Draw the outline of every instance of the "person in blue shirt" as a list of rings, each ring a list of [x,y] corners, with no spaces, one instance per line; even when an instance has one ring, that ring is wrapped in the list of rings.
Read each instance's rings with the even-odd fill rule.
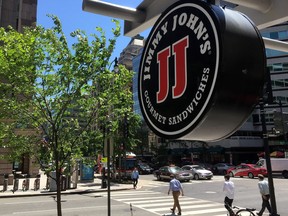
[[[179,201],[179,197],[182,192],[182,196],[184,196],[183,188],[180,182],[180,181],[175,178],[175,175],[171,174],[173,175],[170,175],[171,179],[171,180],[169,184],[168,196],[169,195],[171,190],[172,192],[174,202],[173,207],[174,208],[171,208],[172,213],[174,214],[175,212],[176,206],[178,210],[178,215],[181,215],[181,209]]]
[[[131,177],[134,189],[138,188],[137,187],[139,177],[139,173],[136,167],[135,167],[131,174]]]

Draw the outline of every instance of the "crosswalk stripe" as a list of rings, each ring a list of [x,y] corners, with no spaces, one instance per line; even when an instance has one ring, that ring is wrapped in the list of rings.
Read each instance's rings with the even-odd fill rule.
[[[194,215],[205,214],[209,213],[222,212],[226,212],[226,208],[225,210],[223,207],[221,208],[206,209],[202,210],[197,210],[186,212],[182,215]]]
[[[167,206],[167,203],[156,203],[152,204],[150,203],[148,204],[141,204],[141,207],[146,207],[161,206]],[[190,204],[192,204],[192,202],[190,201],[181,201],[181,205]],[[171,206],[171,200],[166,200],[169,201],[169,206]],[[195,204],[195,201],[193,201],[193,205]],[[201,201],[202,203],[204,202],[202,201]]]
[[[130,200],[132,199],[117,199],[117,201],[121,201],[126,202],[124,201],[129,201],[129,203],[147,203],[151,202],[149,203],[154,202],[152,203],[159,202],[164,202],[173,200],[170,198],[172,197],[164,197],[160,198],[156,197],[152,197],[148,198],[144,199],[146,200],[137,201],[133,201],[136,199]]]
[[[187,209],[204,208],[206,209],[203,210],[206,211],[208,210],[206,208],[209,207],[216,207],[220,206],[220,205],[216,203],[217,204],[213,203],[207,204],[194,205],[190,203],[190,205],[189,206],[181,205],[181,208],[182,210]],[[158,208],[149,208],[150,211],[154,211],[158,212],[159,211],[163,211],[167,210],[167,207],[163,208],[165,207],[160,207]],[[171,203],[167,206],[172,206],[170,205],[174,203]],[[141,207],[142,207],[142,205],[138,205]],[[223,211],[224,206],[223,208],[221,208]],[[201,209],[200,211],[202,211]]]
[[[151,201],[149,202],[154,202],[158,200],[160,201],[164,199],[168,199],[171,200],[171,197],[165,196],[161,196],[159,197],[139,197],[133,198],[134,201],[141,200],[148,200],[148,202]],[[130,198],[120,198],[122,199],[117,199],[117,201],[128,201],[132,199]],[[146,202],[144,201],[139,201],[142,202]]]
[[[111,193],[111,196],[115,197],[120,196],[124,196],[122,195],[129,196],[135,196],[135,192],[134,191],[132,192],[125,192],[124,194],[124,192],[120,194],[117,194]],[[161,194],[161,192],[157,192],[147,191],[143,191],[141,194],[145,195],[154,194],[154,195],[157,194]]]
[[[161,198],[161,199],[158,197],[151,198],[150,196],[150,199],[145,201],[133,201],[135,200],[128,202],[133,204],[136,203],[134,204],[141,203],[148,203],[163,202],[172,202],[173,200],[173,198],[171,197]],[[192,198],[188,198],[184,199],[181,199],[181,203],[185,201],[189,202],[187,201],[191,202],[190,203],[194,201],[191,201],[195,199]],[[124,201],[121,199],[117,199],[117,201]],[[130,201],[126,199],[125,201]]]
[[[134,190],[132,191],[127,191],[111,192],[110,194],[111,198],[113,195],[113,197],[124,196],[135,196],[135,192]],[[155,195],[164,194],[160,192],[148,191],[137,191],[137,194],[141,194],[140,193],[144,195]],[[107,192],[99,192],[95,193],[90,193],[97,196],[107,196]]]

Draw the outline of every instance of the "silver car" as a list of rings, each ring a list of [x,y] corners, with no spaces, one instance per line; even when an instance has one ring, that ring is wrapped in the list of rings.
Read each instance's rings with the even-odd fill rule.
[[[160,167],[159,170],[155,170],[154,172],[154,176],[158,179],[156,180],[170,180],[171,178],[171,174],[175,175],[177,180],[182,181],[189,181],[193,178],[192,174],[188,171],[185,171],[180,168],[181,167],[175,166],[162,166],[164,167]]]
[[[206,169],[201,166],[197,165],[186,165],[181,168],[184,170],[189,172],[194,176],[192,177],[196,180],[201,179],[207,179],[209,180],[213,178],[213,173],[209,170]]]

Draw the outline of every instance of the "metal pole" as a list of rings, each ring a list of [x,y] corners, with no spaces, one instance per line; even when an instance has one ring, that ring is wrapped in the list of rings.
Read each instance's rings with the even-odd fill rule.
[[[134,22],[141,22],[145,21],[146,15],[143,11],[135,9],[136,8],[127,7],[103,1],[87,0],[83,0],[82,7],[83,10],[89,12],[106,16],[108,16],[124,20],[126,20]]]
[[[107,161],[108,165],[106,166],[108,166],[107,173],[107,196],[108,212],[108,216],[112,215],[111,214],[111,206],[110,189],[110,138],[108,135],[107,139]],[[109,128],[108,130],[108,134],[109,134],[110,130]]]
[[[271,202],[272,213],[271,216],[281,216],[277,214],[276,198],[275,196],[274,185],[272,176],[272,172],[270,156],[270,151],[268,141],[268,137],[266,125],[265,113],[264,108],[264,104],[263,99],[260,99],[259,106],[260,104],[260,110],[262,127],[263,139],[264,146],[265,152],[266,165],[268,176],[269,190],[270,194]]]
[[[280,99],[279,103],[281,116],[282,128],[283,131],[282,131],[284,138],[283,136],[284,140],[284,145],[286,145],[287,137],[286,136],[286,132],[285,127],[286,129],[285,124],[286,124],[284,120],[284,118],[282,106],[282,102]]]

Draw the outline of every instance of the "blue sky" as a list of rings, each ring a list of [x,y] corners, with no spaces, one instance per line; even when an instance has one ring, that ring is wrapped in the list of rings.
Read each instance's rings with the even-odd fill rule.
[[[107,37],[111,37],[112,33],[111,32],[112,28],[116,26],[111,21],[112,17],[107,17],[83,11],[82,8],[82,0],[38,0],[37,15],[37,24],[42,26],[46,28],[50,28],[53,24],[51,18],[47,17],[47,14],[51,14],[55,15],[59,17],[62,23],[63,29],[68,40],[70,38],[69,34],[76,29],[80,29],[85,31],[88,35],[96,32],[95,29],[97,27],[102,27],[106,33]],[[111,58],[111,62],[114,58],[119,56],[121,51],[126,47],[130,40],[130,38],[123,35],[123,28],[124,24],[123,20],[120,20],[121,28],[121,35],[118,39],[116,44],[116,48]],[[107,2],[135,8],[143,1],[141,0],[104,0]],[[147,36],[148,35],[144,33],[143,36]]]

